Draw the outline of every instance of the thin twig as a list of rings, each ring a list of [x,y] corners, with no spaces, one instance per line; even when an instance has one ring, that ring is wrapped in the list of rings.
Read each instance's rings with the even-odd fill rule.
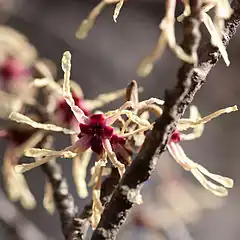
[[[57,163],[55,159],[53,159],[42,165],[42,168],[46,175],[47,175],[48,179],[52,186],[56,207],[60,215],[61,224],[62,226],[62,230],[66,240],[71,238],[73,230],[74,223],[74,219],[76,218],[78,213],[78,209],[70,192],[69,193],[67,182],[63,174],[61,166]],[[48,139],[43,139],[45,140],[41,143],[41,147],[48,148],[50,148],[52,144],[52,141],[48,141]]]
[[[72,240],[80,240],[84,239],[87,233],[90,224],[89,220],[92,214],[92,202],[89,204],[85,205],[85,206],[79,217],[74,220],[73,231]],[[102,203],[103,207],[104,206],[109,202],[113,192],[117,186],[120,177],[117,169],[116,168],[112,168],[111,174],[103,181],[101,188],[101,194],[100,199]]]

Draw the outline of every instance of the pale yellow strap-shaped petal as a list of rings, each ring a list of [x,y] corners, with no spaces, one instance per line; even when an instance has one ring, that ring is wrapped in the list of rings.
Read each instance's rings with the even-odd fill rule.
[[[93,189],[92,193],[92,197],[93,201],[92,210],[91,223],[92,229],[95,229],[97,226],[101,218],[101,216],[103,209],[100,199],[100,190],[94,189]]]
[[[72,111],[79,123],[85,123],[88,119],[85,115],[83,111],[76,105],[71,93],[70,88],[70,83],[71,65],[71,54],[69,51],[65,51],[62,58],[62,69],[64,73],[63,92],[63,96],[65,100],[70,107]]]
[[[232,8],[231,8],[229,0],[218,0],[217,4],[218,10],[218,17],[225,19],[229,19],[231,16],[233,12]]]
[[[21,99],[20,99],[16,96],[12,94],[8,93],[5,92],[0,90],[0,97],[1,101],[0,108],[0,114],[1,118],[7,118],[9,114],[13,111],[20,111],[22,107],[23,103]]]
[[[79,98],[84,99],[84,94],[82,89],[78,83],[72,80],[70,80],[69,83],[71,89]],[[58,84],[62,87],[64,83],[64,79],[62,79],[58,81]]]
[[[202,173],[212,179],[221,184],[225,187],[228,188],[232,188],[234,184],[233,180],[227,177],[223,177],[223,176],[211,173],[204,167],[198,164],[197,165],[197,169]]]
[[[43,201],[43,205],[46,210],[52,215],[54,213],[55,209],[55,205],[53,193],[53,189],[51,183],[48,181],[46,181],[45,186],[44,196]]]
[[[148,126],[140,128],[137,129],[121,135],[123,137],[127,137],[137,134],[142,133],[148,130],[151,130],[153,127],[153,125],[149,125],[151,126]]]
[[[92,156],[92,152],[91,150],[87,150],[79,156],[73,158],[73,165],[72,169],[73,173],[73,178],[76,185],[77,192],[80,197],[81,198],[85,198],[88,196],[87,183],[86,185],[87,168]]]
[[[107,162],[106,161],[105,159],[99,159],[91,169],[91,178],[88,184],[89,187],[90,185],[90,187],[94,185],[98,181],[99,177],[100,171],[103,173],[105,167]]]
[[[135,107],[139,109],[144,108],[151,104],[157,104],[161,106],[164,105],[164,101],[160,99],[156,98],[153,98],[152,96],[152,98],[139,102]]]
[[[16,154],[17,157],[21,157],[26,149],[28,148],[32,148],[34,147],[42,140],[45,135],[44,131],[38,131],[32,135],[29,139],[19,146],[20,147],[15,148]]]
[[[78,154],[67,150],[57,151],[46,149],[42,149],[32,148],[30,149],[29,149],[24,152],[25,156],[37,158],[35,162],[27,164],[23,164],[15,166],[15,171],[21,173],[23,173],[41,165],[49,161],[54,157],[68,158],[72,158],[76,156]]]
[[[124,110],[130,107],[132,107],[132,102],[128,101],[126,102],[118,109],[114,111],[114,115],[113,113],[112,116],[106,118],[106,125],[111,125],[123,114]]]
[[[36,205],[36,201],[34,197],[30,191],[27,183],[25,177],[20,173],[16,173],[15,171],[16,177],[16,184],[18,181],[18,184],[20,188],[19,190],[21,194],[20,197],[20,202],[25,209],[33,209]]]
[[[190,170],[195,177],[201,184],[203,187],[210,191],[214,194],[218,196],[225,196],[229,193],[225,187],[217,185],[210,181],[206,179],[206,177],[202,174],[205,174],[216,181],[219,180],[218,182],[222,184],[222,182],[223,182],[228,185],[231,186],[231,180],[229,179],[225,179],[225,182],[223,180],[224,178],[214,174],[209,173],[205,168],[189,159],[185,154],[183,150],[180,146],[179,144],[171,143],[170,142],[167,147],[172,156],[174,157],[177,162],[183,166],[186,170]]]
[[[185,17],[189,16],[191,12],[189,2],[190,1],[186,0],[184,1],[185,7],[184,12],[179,16],[177,18],[178,21],[181,22],[183,21]],[[212,8],[216,6],[216,2],[215,2],[212,0],[211,0],[204,6],[203,6],[201,10],[203,11],[201,12],[207,12],[211,10]],[[218,1],[220,0],[216,0]]]
[[[84,100],[84,101],[86,105],[89,109],[89,110],[93,110],[101,107],[113,101],[117,100],[117,99],[122,97],[125,96],[126,91],[125,89],[121,89],[116,91],[103,94],[101,94],[96,98],[92,100]]]
[[[67,150],[62,150],[58,151],[46,149],[30,148],[32,149],[29,149],[25,150],[24,154],[28,157],[55,157],[68,158],[72,158],[76,156],[77,154],[77,153]]]
[[[117,168],[120,175],[120,177],[122,177],[125,171],[125,165],[123,164],[119,161],[118,160],[116,155],[113,151],[109,140],[108,139],[104,139],[102,142],[103,146],[106,151],[109,158],[113,165],[113,166]]]
[[[26,180],[23,175],[14,171],[14,165],[18,159],[15,153],[16,153],[15,148],[8,147],[4,155],[2,170],[5,188],[9,198],[12,201],[20,201],[23,207],[27,209],[31,209],[35,207],[36,203],[35,199],[31,192],[30,191],[27,183]]]
[[[161,58],[167,45],[167,39],[163,32],[161,34],[154,49],[151,54],[143,59],[140,63],[137,69],[137,73],[140,77],[144,77],[148,76],[151,72],[153,68],[153,64],[155,63],[157,59]]]
[[[230,113],[236,111],[238,111],[238,108],[235,104],[234,106],[222,109],[219,110],[198,120],[199,121],[194,121],[187,119],[182,118],[182,119],[179,120],[179,123],[182,130],[185,130],[189,128],[193,128],[199,125],[200,124],[204,124],[221,115],[226,113]],[[185,126],[185,128],[181,127],[181,125]]]
[[[19,187],[17,186],[18,184],[19,183],[15,181],[15,176],[13,170],[13,163],[15,156],[14,152],[14,148],[8,146],[4,153],[3,161],[1,171],[2,171],[3,183],[7,194],[9,199],[12,201],[18,201],[20,196]]]
[[[29,87],[41,88],[46,87],[53,93],[55,93],[60,96],[62,96],[62,89],[59,84],[52,79],[50,78],[37,78],[33,80],[29,85]]]
[[[230,64],[230,63],[226,49],[226,48],[223,43],[221,37],[217,31],[209,15],[208,14],[203,12],[202,17],[204,23],[211,36],[212,40],[212,43],[216,46],[217,46],[227,66],[231,65]]]
[[[36,162],[31,163],[27,164],[21,164],[14,167],[16,168],[14,168],[17,173],[23,173],[27,171],[32,170],[34,168],[44,164],[52,159],[52,155],[51,157],[47,157],[39,159],[36,159]]]
[[[150,126],[151,124],[147,119],[143,119],[137,116],[134,112],[127,110],[122,110],[120,111],[119,111],[117,116],[118,118],[119,114],[122,115],[126,115],[132,122],[138,124],[136,125],[145,126]],[[118,110],[113,110],[115,111],[110,111],[104,114],[106,115],[104,116],[111,117],[115,115],[115,117]],[[120,118],[119,116],[118,120]],[[115,118],[116,120],[116,117]]]
[[[174,158],[176,162],[182,166],[185,170],[189,171],[193,166],[193,162],[187,157],[182,148],[178,143],[170,142],[167,144],[167,148],[172,157]]]
[[[183,140],[193,140],[200,137],[202,134],[204,130],[204,124],[202,123],[200,124],[198,124],[194,129],[193,127],[193,132],[186,134],[181,133],[180,137],[182,141]],[[200,120],[201,118],[201,116],[196,106],[192,105],[191,107],[190,105],[190,117],[189,119],[194,122],[196,122]],[[181,124],[178,124],[177,128],[180,132],[181,130]],[[185,127],[187,126],[182,126]]]
[[[51,72],[49,67],[47,66],[46,62],[39,60],[37,60],[34,65],[35,68],[40,72],[43,77],[53,79],[53,77],[52,72]]]
[[[98,170],[97,171],[98,175],[97,177],[97,181],[94,187],[93,186],[92,195],[93,202],[92,209],[91,224],[93,229],[95,229],[97,226],[100,220],[102,212],[103,212],[103,207],[100,199],[101,191],[100,193],[101,185],[101,181],[103,169],[100,162],[99,165],[97,162],[96,166]]]
[[[224,187],[217,185],[207,180],[201,172],[197,169],[192,169],[191,171],[195,178],[200,182],[202,186],[211,192],[215,195],[218,196],[223,197],[228,195],[228,190]]]
[[[124,0],[103,0],[96,6],[95,6],[89,14],[87,18],[83,20],[78,29],[76,33],[76,37],[80,39],[85,39],[88,35],[89,32],[93,27],[95,23],[97,18],[100,14],[104,8],[107,4],[117,3],[118,2],[117,6],[115,8],[113,18],[116,23],[117,18],[122,7],[124,2]]]
[[[166,15],[164,19],[162,21],[160,25],[160,27],[168,40],[168,42],[169,46],[179,59],[181,59],[186,62],[191,63],[195,62],[197,57],[198,56],[191,56],[185,53],[183,49],[178,45],[177,46],[175,35],[175,16],[176,0],[167,0],[166,7]]]
[[[183,21],[185,17],[189,16],[191,13],[190,5],[189,4],[189,0],[185,0],[183,1],[184,5],[184,11],[181,15],[177,17],[177,21],[181,22]]]
[[[26,124],[31,126],[34,128],[40,129],[57,132],[62,132],[65,134],[77,134],[75,131],[68,129],[57,126],[53,124],[47,124],[39,123],[24,115],[20,113],[16,112],[12,112],[9,116],[9,120],[10,119],[16,122]]]
[[[119,0],[119,1],[116,5],[115,9],[114,10],[113,18],[114,22],[117,22],[117,19],[119,15],[121,9],[124,3],[124,0]]]
[[[83,20],[76,33],[76,37],[80,39],[83,39],[87,37],[89,32],[93,27],[95,23],[96,19],[101,12],[107,4],[104,0],[102,0],[97,6],[93,8],[93,9],[89,14],[87,18]]]

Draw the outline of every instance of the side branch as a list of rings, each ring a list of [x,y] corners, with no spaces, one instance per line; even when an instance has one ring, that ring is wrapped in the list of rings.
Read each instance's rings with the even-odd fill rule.
[[[106,207],[104,211],[100,222],[92,237],[92,240],[101,239],[115,239],[119,229],[125,220],[129,211],[135,202],[135,198],[139,193],[143,183],[150,177],[152,171],[155,167],[157,158],[155,154],[157,151],[158,158],[164,150],[171,134],[175,127],[177,122],[183,114],[190,101],[183,105],[182,102],[187,96],[191,88],[192,76],[195,65],[184,63],[182,67],[180,68],[178,76],[178,82],[174,89],[166,92],[165,102],[163,114],[156,122],[152,131],[146,138],[141,150],[131,166],[123,177],[119,185],[115,191],[109,203]],[[199,25],[200,27],[200,14],[201,0],[190,0],[191,11],[191,15],[185,19],[184,26],[184,40],[183,47],[185,52],[191,55],[197,59],[197,49],[200,39]]]
[[[53,159],[42,165],[42,168],[46,175],[47,175],[48,179],[51,184],[53,189],[53,193],[56,206],[57,209],[60,215],[60,218],[62,227],[62,231],[64,235],[66,240],[71,238],[71,237],[73,233],[74,219],[76,218],[78,213],[78,209],[74,202],[74,200],[71,194],[70,192],[69,194],[67,182],[63,175],[63,173],[61,167],[56,161],[57,160]],[[52,143],[53,142],[48,140],[50,139],[45,139],[44,138],[43,143],[39,143],[44,147],[49,147]]]

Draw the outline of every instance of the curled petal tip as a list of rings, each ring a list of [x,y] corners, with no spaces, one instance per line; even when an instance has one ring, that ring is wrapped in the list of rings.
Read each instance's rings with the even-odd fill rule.
[[[147,77],[151,72],[153,68],[153,64],[147,61],[143,61],[140,65],[137,70],[137,74],[141,77]]]
[[[24,171],[24,167],[22,165],[18,165],[14,167],[14,171],[17,173],[23,173]]]
[[[227,178],[225,178],[224,181],[224,186],[228,188],[233,188],[234,184],[234,183],[233,179]]]

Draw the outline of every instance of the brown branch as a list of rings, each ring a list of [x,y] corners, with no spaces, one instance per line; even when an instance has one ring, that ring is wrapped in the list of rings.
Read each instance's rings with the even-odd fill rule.
[[[131,190],[138,194],[143,183],[149,178],[152,171],[155,167],[156,161],[165,149],[167,143],[170,135],[175,127],[176,123],[183,114],[188,105],[191,103],[196,93],[205,81],[208,73],[215,65],[220,58],[220,54],[217,49],[208,44],[201,49],[199,56],[200,58],[199,65],[195,68],[191,65],[185,63],[180,69],[178,75],[178,83],[174,89],[166,92],[164,111],[162,117],[157,120],[151,133],[147,136],[140,152],[131,166],[127,171],[113,195],[110,202],[106,207],[104,211],[100,222],[92,237],[92,240],[107,239],[115,239],[120,227],[124,222],[130,210],[134,203],[133,199],[129,199],[127,193]],[[199,42],[199,28],[200,0],[190,0],[191,10],[191,16],[185,19],[185,33],[183,47],[187,53],[194,53]],[[226,34],[224,38],[224,44],[227,45],[229,41],[235,33],[240,21],[240,0],[233,0],[232,7],[235,12],[226,24]]]
[[[56,206],[57,209],[60,215],[60,218],[62,227],[62,231],[64,235],[66,240],[71,238],[73,231],[74,224],[74,220],[77,216],[78,212],[78,209],[70,192],[69,193],[67,182],[63,174],[61,166],[57,163],[55,159],[53,159],[42,165],[42,168],[52,186],[53,190],[54,199]],[[47,138],[40,143],[42,148],[51,148],[52,143],[51,138],[50,142]]]
[[[68,188],[67,182],[63,175],[62,170],[60,166],[55,160],[52,160],[42,166],[43,169],[53,187],[54,197],[56,206],[59,213],[62,226],[62,230],[64,235],[66,239],[70,239],[72,232],[74,222],[74,218],[77,217],[78,209],[74,202],[74,200],[71,194],[69,193]]]
[[[88,229],[90,224],[89,219],[91,217],[92,213],[92,201],[91,203],[86,205],[83,210],[79,217],[74,220],[72,240],[81,240],[85,238]],[[118,171],[116,168],[112,168],[111,174],[103,181],[101,188],[101,194],[100,199],[104,207],[108,202],[109,202],[113,192],[117,186],[119,182],[119,176]]]

